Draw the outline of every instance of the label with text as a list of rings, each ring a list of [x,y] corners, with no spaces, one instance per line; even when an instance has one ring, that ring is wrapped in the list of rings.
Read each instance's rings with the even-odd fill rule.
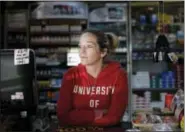
[[[29,64],[29,49],[15,49],[14,52],[14,65],[20,65]]]

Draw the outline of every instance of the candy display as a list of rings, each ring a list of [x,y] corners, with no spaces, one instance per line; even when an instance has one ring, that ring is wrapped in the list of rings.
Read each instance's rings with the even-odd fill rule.
[[[137,112],[139,113],[135,113],[133,117],[133,125],[135,128],[139,128],[142,131],[154,131],[173,130],[177,129],[178,125],[177,120],[174,116],[161,116],[153,114],[150,112]]]
[[[174,96],[173,100],[172,98],[171,109],[174,113],[176,109],[178,104],[179,104],[184,101],[184,91],[181,89],[179,89]]]
[[[161,116],[150,114],[152,113],[137,113],[133,118],[133,122],[137,124],[144,124],[148,123],[146,124],[153,123],[162,123],[163,122],[161,118],[159,117]]]
[[[184,122],[184,91],[181,89],[180,89],[174,94],[172,94],[166,93],[164,97],[165,99],[165,104],[164,109],[156,108],[158,107],[153,107],[153,109],[149,108],[151,109],[135,110],[135,113],[134,111],[132,121],[134,128],[138,128],[142,131],[174,131],[178,130],[179,126],[182,128],[185,126],[182,126]],[[159,106],[159,103],[158,105],[155,106]]]

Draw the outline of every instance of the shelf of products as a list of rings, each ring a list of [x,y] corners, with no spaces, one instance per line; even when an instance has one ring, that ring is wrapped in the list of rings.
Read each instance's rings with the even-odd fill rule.
[[[133,92],[143,92],[150,91],[153,92],[151,91],[162,92],[172,92],[173,93],[177,91],[179,89],[175,88],[133,88],[133,90],[132,88]]]
[[[184,103],[181,97],[184,89],[184,75],[181,73],[184,73],[184,39],[181,37],[184,36],[183,28],[183,23],[180,18],[175,20],[175,17],[180,17],[178,10],[179,10],[183,7],[179,4],[178,6],[174,5],[176,8],[176,14],[175,14],[169,10],[174,6],[172,5],[168,6],[164,5],[166,12],[160,13],[158,12],[158,8],[154,7],[154,5],[147,6],[143,6],[143,10],[138,8],[138,6],[131,7],[133,12],[132,17],[134,23],[132,26],[132,65],[133,73],[131,78],[132,82],[132,115],[132,123],[134,128],[137,128],[142,131],[154,131],[161,130],[162,127],[164,131],[179,131],[183,128],[178,128],[182,122],[184,109]],[[173,53],[176,58],[177,56],[177,61],[173,61],[169,56],[166,56],[170,59],[163,59],[162,61],[156,62],[154,59],[154,52],[156,52],[156,44],[159,34],[165,34],[166,37],[169,43],[169,50],[161,49],[160,52],[164,52]],[[165,17],[165,21],[159,25],[160,18],[162,13]],[[159,17],[158,18],[157,13],[159,13]]]
[[[171,93],[171,94],[175,93],[178,89],[182,89],[184,84],[183,81],[184,76],[179,72],[183,72],[183,68],[184,64],[181,60],[184,58],[184,39],[181,37],[184,35],[183,28],[183,22],[180,18],[182,12],[181,9],[182,8],[181,4],[172,4],[167,6],[164,2],[164,10],[161,9],[162,3],[155,5],[139,5],[143,2],[138,2],[138,4],[136,7],[135,5],[131,7],[132,13],[132,65],[133,73],[131,78],[132,82],[132,87],[134,102],[136,102],[135,106],[140,105],[136,98],[137,94],[141,100],[145,100],[144,98],[145,93],[149,92],[149,99],[152,104],[152,98],[157,98],[159,104],[164,104],[164,100],[162,103],[162,98],[164,98],[164,95],[160,97],[159,93]],[[174,54],[178,58],[178,62],[172,62],[169,57],[169,61],[164,60],[158,63],[154,61],[154,52],[156,52],[156,42],[160,33],[165,35],[169,43],[169,48],[168,52]],[[168,9],[174,8],[172,7],[176,7],[176,15]],[[160,52],[166,52],[166,49],[161,49]],[[158,107],[164,108],[164,105],[159,105]],[[162,14],[164,18],[164,22],[162,19]],[[143,8],[139,9],[140,6],[143,6]],[[180,19],[176,19],[177,16]],[[158,91],[158,95],[156,94]],[[134,109],[137,110],[137,108]]]
[[[72,66],[68,66],[68,53],[71,52],[77,48],[80,35],[82,31],[86,29],[88,24],[87,18],[79,18],[74,15],[78,14],[71,15],[73,14],[67,14],[74,18],[67,18],[69,17],[64,18],[60,18],[54,10],[50,10],[50,13],[53,12],[51,16],[41,16],[45,18],[35,18],[33,15],[40,11],[45,13],[43,9],[42,5],[38,5],[35,7],[30,7],[30,11],[31,17],[29,23],[30,23],[29,32],[30,36],[29,41],[29,45],[35,52],[36,57],[37,77],[37,83],[39,95],[39,104],[45,104],[51,107],[50,114],[52,115],[56,115],[56,103],[58,99],[59,95],[59,91],[61,87],[63,74]],[[57,2],[47,2],[43,5],[46,6],[48,4],[57,6]],[[61,5],[66,3],[59,2],[60,7],[62,7]],[[67,13],[66,11],[62,13]],[[65,7],[71,4],[64,6]],[[61,14],[63,10],[62,9]]]
[[[162,129],[160,128],[162,127],[163,127],[163,131],[179,131],[183,130],[183,126],[181,124],[183,123],[184,117],[184,92],[183,90],[179,90],[173,95],[171,95],[169,94],[163,98],[164,102],[164,104],[155,104],[157,106],[152,108],[150,107],[146,108],[146,107],[141,110],[136,110],[133,114],[133,118],[132,123],[134,128],[138,128],[142,131],[158,131]],[[159,105],[166,105],[162,107],[164,108],[158,108]],[[154,106],[154,104],[149,104],[149,105]],[[148,97],[148,94],[144,94],[147,95]]]
[[[28,47],[27,42],[27,10],[6,10],[5,13],[5,19],[4,38],[4,47],[8,49],[21,48],[26,48]]]

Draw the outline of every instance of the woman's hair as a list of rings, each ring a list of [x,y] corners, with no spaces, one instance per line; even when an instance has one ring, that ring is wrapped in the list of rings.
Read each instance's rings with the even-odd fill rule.
[[[102,31],[94,29],[89,29],[85,30],[82,34],[87,33],[89,33],[95,36],[97,40],[97,44],[99,45],[100,51],[101,51],[103,52],[106,48],[107,50],[107,54],[109,54],[115,50],[115,49],[118,45],[118,37],[113,33],[105,33]]]

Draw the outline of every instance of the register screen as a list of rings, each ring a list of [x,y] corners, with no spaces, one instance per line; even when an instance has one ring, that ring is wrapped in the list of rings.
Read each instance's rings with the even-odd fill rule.
[[[17,96],[18,99],[20,94],[22,98],[23,95],[24,83],[23,84],[24,79],[23,72],[23,66],[18,66],[14,65],[14,56],[10,54],[1,54],[0,59],[0,84],[1,86],[0,91],[1,97],[1,101],[10,101],[13,97],[13,99],[16,98],[16,94]],[[18,92],[19,95],[17,95]]]

